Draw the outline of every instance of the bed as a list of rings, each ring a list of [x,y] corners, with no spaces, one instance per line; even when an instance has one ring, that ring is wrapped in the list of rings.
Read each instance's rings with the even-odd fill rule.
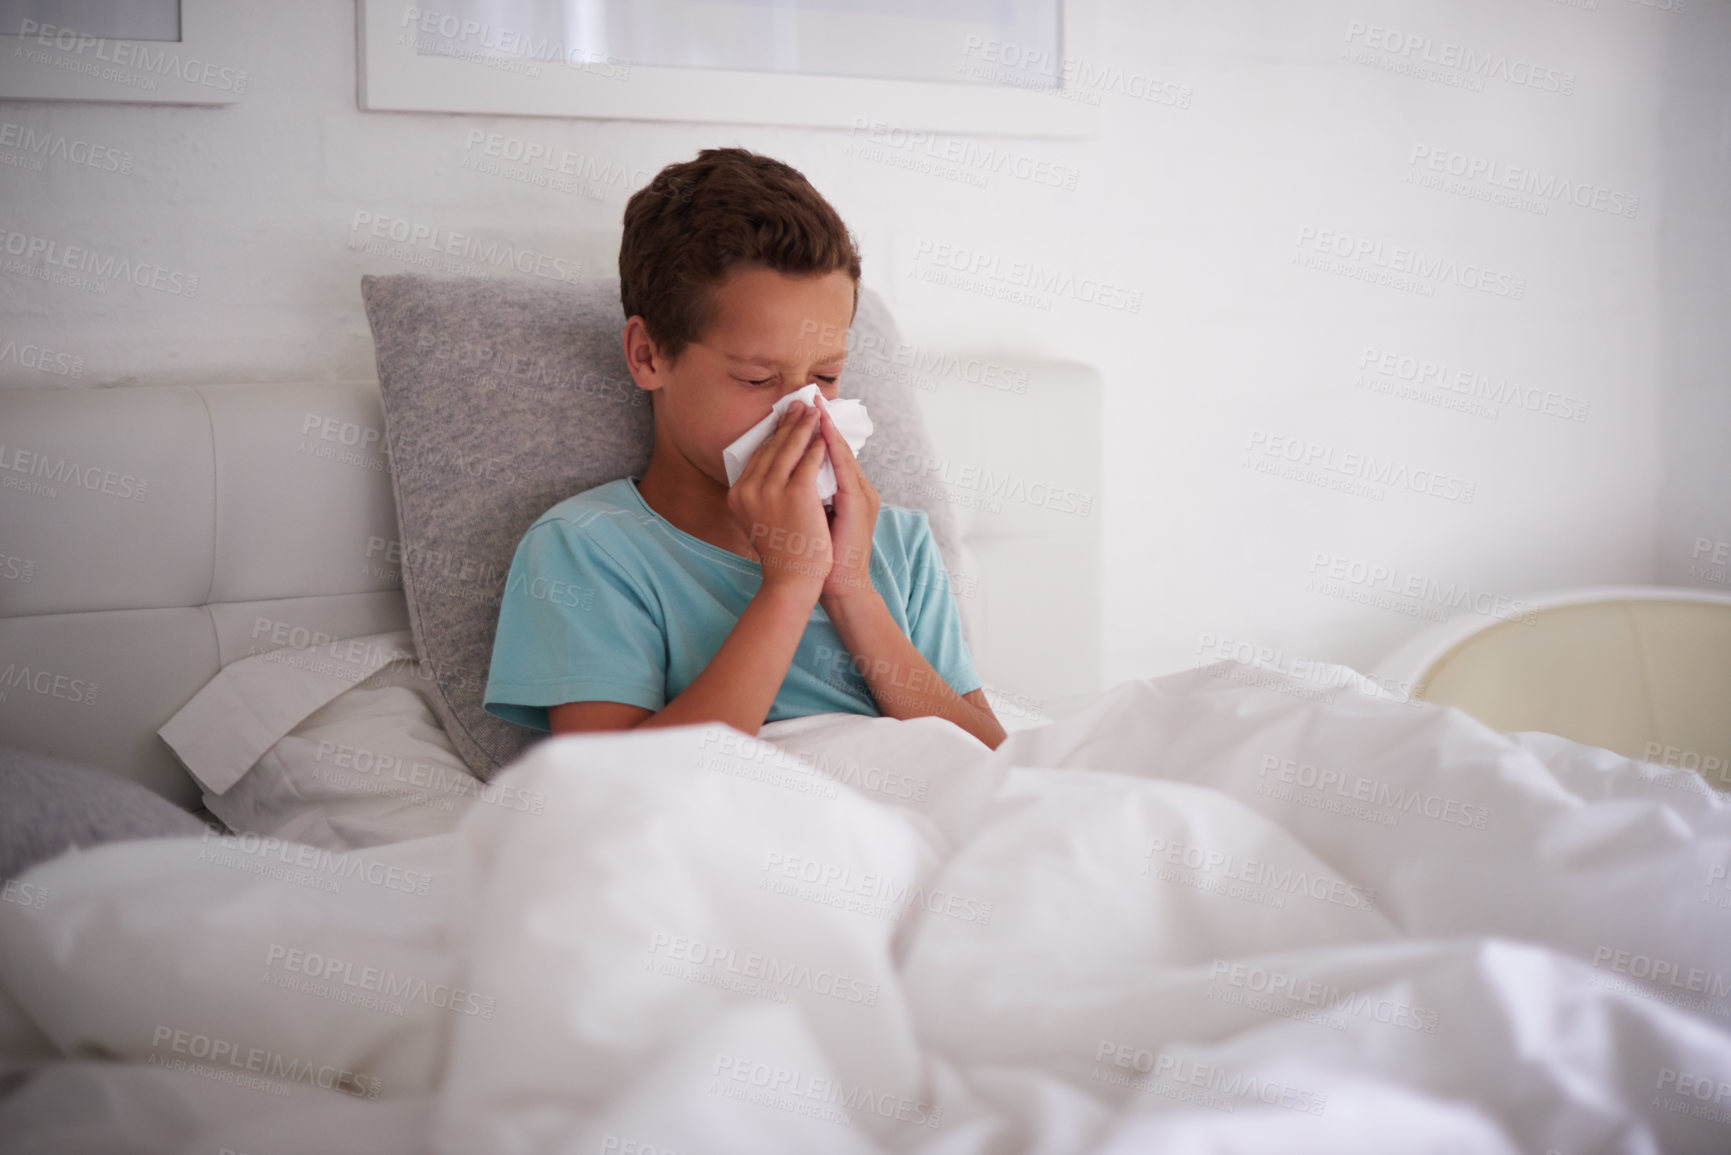
[[[1502,732],[1460,707],[1401,697],[1347,666],[1275,672],[1228,662],[1100,687],[1097,600],[1050,597],[1076,574],[1098,575],[1097,516],[952,500],[949,565],[981,670],[1012,736],[994,752],[943,721],[813,715],[745,734],[719,726],[547,739],[498,766],[461,748],[434,700],[453,684],[425,644],[437,615],[405,598],[400,577],[428,559],[400,519],[417,494],[378,451],[402,375],[385,364],[378,385],[232,385],[5,395],[0,406],[8,446],[80,467],[56,493],[0,487],[11,559],[0,644],[18,677],[0,702],[3,741],[102,769],[209,823],[160,838],[101,838],[7,878],[0,922],[0,1145],[51,1151],[552,1152],[1725,1151],[1731,1139],[1731,814],[1698,772],[1537,730]],[[980,356],[1021,391],[939,374],[933,389],[902,379],[931,460],[1000,467],[1037,440],[1046,485],[1098,495],[1098,379],[1084,367]]]

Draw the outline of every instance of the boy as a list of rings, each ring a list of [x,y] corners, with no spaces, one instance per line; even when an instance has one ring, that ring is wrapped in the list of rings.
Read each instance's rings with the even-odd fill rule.
[[[721,451],[765,417],[779,398],[816,380],[824,398],[834,400],[858,293],[860,259],[842,219],[796,169],[742,149],[725,147],[665,168],[627,203],[619,258],[626,362],[637,385],[651,394],[656,443],[644,475],[612,481],[557,503],[528,528],[514,556],[500,613],[483,708],[496,716],[554,734],[721,722],[753,735],[768,721],[832,711],[905,718],[943,716],[994,749],[1006,736],[984,696],[961,634],[955,603],[925,513],[884,504],[825,412],[794,403],[730,487]],[[815,479],[826,449],[838,482],[831,512],[819,499]]]

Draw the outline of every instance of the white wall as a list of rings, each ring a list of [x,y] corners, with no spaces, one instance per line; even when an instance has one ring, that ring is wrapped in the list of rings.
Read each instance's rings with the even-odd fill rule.
[[[1691,20],[1673,22],[1667,44],[1665,96],[1660,123],[1666,208],[1659,239],[1659,279],[1663,340],[1660,368],[1662,472],[1658,552],[1661,581],[1725,592],[1731,589],[1731,4],[1720,3],[1698,10]]]
[[[1100,96],[1105,134],[1097,142],[985,141],[1078,170],[1074,191],[1000,173],[979,185],[896,166],[849,131],[358,113],[353,4],[252,5],[245,99],[226,109],[4,102],[0,120],[131,154],[130,173],[104,172],[49,158],[40,172],[0,165],[0,228],[148,260],[198,279],[196,297],[114,283],[101,295],[4,270],[0,282],[0,386],[39,387],[371,377],[373,355],[357,287],[362,272],[412,269],[408,245],[355,250],[357,213],[502,239],[599,273],[612,273],[624,197],[659,167],[713,144],[740,144],[792,162],[832,199],[863,241],[867,281],[885,294],[910,341],[935,349],[990,349],[1091,362],[1107,380],[1104,493],[1094,506],[1106,532],[1107,684],[1195,663],[1205,636],[1366,667],[1419,626],[1430,600],[1388,594],[1409,581],[1509,598],[1560,586],[1654,581],[1696,535],[1728,540],[1725,453],[1671,453],[1672,425],[1725,416],[1726,0],[1476,0],[1459,3],[1104,0],[1097,65],[1123,72]],[[1135,313],[1058,296],[1042,308],[917,278],[940,246],[1104,280],[1142,295]],[[1542,213],[1410,183],[1417,149],[1482,158],[1600,192],[1599,208],[1547,199]],[[1380,499],[1307,482],[1254,470],[1278,436],[1317,453],[1366,455],[1473,497],[1469,502],[1384,484]],[[620,182],[558,191],[475,169],[471,133],[496,132],[579,153],[622,174]],[[1474,415],[1430,402],[1462,396],[1425,381],[1403,397],[1358,384],[1373,349],[1516,385],[1558,414],[1502,403]],[[1368,24],[1395,30],[1412,54],[1381,51],[1382,62],[1407,67],[1456,45],[1540,84],[1484,78],[1479,91],[1366,63]],[[1320,241],[1381,246],[1352,267],[1364,272],[1413,249],[1457,272],[1398,288],[1303,265]],[[1693,199],[1720,260],[1691,263],[1691,242],[1665,229],[1669,179],[1716,179],[1718,200]],[[1390,571],[1384,582],[1310,588],[1318,557]],[[24,344],[66,353],[76,378],[24,367]],[[1494,294],[1461,285],[1467,267],[1492,269]],[[1694,60],[1691,87],[1665,88],[1679,55]]]

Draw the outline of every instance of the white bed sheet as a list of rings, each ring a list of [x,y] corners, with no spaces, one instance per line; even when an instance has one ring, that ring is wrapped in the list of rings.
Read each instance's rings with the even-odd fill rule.
[[[830,1152],[1721,1152],[1731,1148],[1731,811],[1691,778],[1546,735],[1497,736],[1459,711],[1351,693],[1319,701],[1313,684],[1277,675],[1244,685],[1228,664],[1118,685],[1075,716],[1016,734],[991,754],[946,721],[819,717],[776,725],[808,759],[716,726],[555,739],[501,775],[547,799],[540,815],[477,803],[454,833],[340,856],[297,846],[178,840],[112,845],[41,864],[24,879],[47,892],[41,909],[0,903],[0,1056],[25,1082],[0,1104],[0,1134],[57,1151]]]

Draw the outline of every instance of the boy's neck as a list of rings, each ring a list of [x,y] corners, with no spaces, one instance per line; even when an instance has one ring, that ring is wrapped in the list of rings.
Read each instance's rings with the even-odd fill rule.
[[[657,444],[650,463],[636,486],[640,495],[653,511],[680,530],[751,561],[760,560],[746,534],[733,520],[727,502],[728,490],[677,453],[666,452]]]

